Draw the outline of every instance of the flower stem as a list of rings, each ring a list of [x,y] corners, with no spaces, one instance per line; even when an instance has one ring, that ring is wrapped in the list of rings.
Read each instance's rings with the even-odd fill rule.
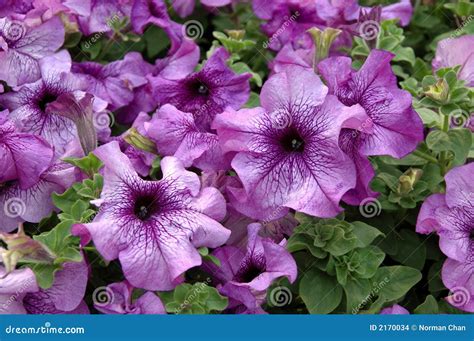
[[[438,160],[434,157],[424,152],[417,150],[415,150],[412,154],[418,157],[422,158],[432,163],[438,164]]]

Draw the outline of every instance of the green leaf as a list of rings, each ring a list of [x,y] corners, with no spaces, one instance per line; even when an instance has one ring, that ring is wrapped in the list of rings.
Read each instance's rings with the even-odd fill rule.
[[[413,49],[409,47],[404,47],[400,46],[393,51],[395,55],[394,59],[392,60],[397,61],[403,61],[408,62],[412,67],[415,63],[416,58]]]
[[[231,67],[234,72],[240,75],[240,74],[249,73],[252,75],[251,81],[252,81],[259,87],[263,86],[262,85],[262,79],[260,75],[252,70],[248,65],[242,62],[237,62],[239,63],[232,64]]]
[[[55,264],[35,264],[30,267],[34,273],[39,287],[43,289],[48,289],[53,285],[55,272],[61,269],[61,265]]]
[[[193,285],[186,283],[184,283],[176,287],[173,293],[167,292],[163,292],[159,294],[162,300],[164,301],[167,312],[178,314],[208,314],[213,311],[222,311],[228,306],[228,300],[225,296],[220,295],[216,288],[210,286],[205,283],[199,282]]]
[[[438,302],[436,300],[432,295],[428,295],[423,303],[421,304],[414,310],[414,314],[438,314],[439,312]]]
[[[344,290],[346,298],[346,312],[349,313],[356,314],[360,311],[369,303],[372,297],[371,292],[372,290],[370,281],[367,279],[353,278],[349,278],[347,282],[344,286]]]
[[[312,314],[326,314],[331,312],[338,307],[342,299],[343,290],[334,277],[329,276],[323,272],[315,268],[311,268],[302,278],[300,284],[300,295],[308,310]]]
[[[417,112],[420,116],[424,124],[430,127],[434,127],[439,123],[440,119],[438,113],[430,109],[426,108],[420,108],[416,109]]]
[[[376,238],[380,236],[385,236],[382,232],[376,228],[360,221],[356,221],[351,223],[354,228],[352,232],[356,237],[358,241],[357,243],[357,247],[365,247],[371,244]]]
[[[471,147],[472,143],[472,132],[468,129],[453,129],[448,132],[450,143],[450,148],[454,153],[455,156],[451,166],[456,166],[461,165],[465,163]]]
[[[99,171],[99,170],[103,165],[101,161],[94,154],[90,153],[89,152],[88,156],[81,158],[73,158],[69,157],[63,159],[64,161],[73,165],[77,167],[83,171],[85,173],[91,177],[96,173]]]
[[[380,267],[375,274],[373,281],[379,283],[383,281],[387,283],[379,290],[379,295],[384,297],[387,302],[396,300],[404,296],[414,285],[420,281],[422,277],[421,272],[416,269],[405,266],[387,266],[385,267]]]
[[[422,270],[424,266],[426,258],[426,247],[419,236],[413,231],[406,229],[402,229],[398,234],[399,240],[397,244],[399,245],[397,252],[397,254],[390,256],[395,260],[400,263],[417,269]]]

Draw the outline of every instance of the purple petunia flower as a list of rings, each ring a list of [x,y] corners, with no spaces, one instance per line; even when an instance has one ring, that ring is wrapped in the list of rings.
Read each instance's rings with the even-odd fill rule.
[[[132,7],[131,14],[131,20],[134,31],[139,34],[143,33],[146,26],[152,24],[159,27],[164,29],[169,27],[171,24],[171,20],[168,14],[167,7],[163,0],[135,0]]]
[[[146,292],[137,299],[132,299],[133,286],[132,286],[126,281],[107,285],[105,293],[105,302],[94,302],[94,307],[99,311],[105,314],[166,314],[166,311],[159,297],[154,292]]]
[[[157,59],[153,68],[149,76],[158,77],[163,77],[167,79],[176,80],[184,78],[193,72],[199,61],[200,55],[199,47],[192,40],[184,40],[177,50],[166,57],[162,59]],[[140,112],[150,112],[156,109],[158,105],[153,95],[153,88],[149,80],[145,85],[141,86],[134,90],[134,97],[130,104],[118,110],[117,115],[117,119],[120,123],[129,124],[135,119]]]
[[[0,266],[0,313],[9,314],[89,314],[89,310],[83,299],[87,285],[88,275],[88,269],[85,261],[78,263],[64,263],[63,268],[56,273],[53,285],[48,289],[44,289],[38,288],[34,274],[30,269],[24,269],[16,270],[4,277],[4,269]]]
[[[73,230],[82,233],[86,227],[99,252],[108,261],[119,258],[126,278],[133,286],[150,290],[171,290],[180,280],[180,276],[190,268],[201,264],[201,258],[196,248],[203,247],[216,247],[222,245],[228,239],[230,232],[217,222],[225,217],[225,201],[216,188],[202,188],[197,174],[186,171],[182,165],[175,157],[165,157],[161,162],[161,169],[163,173],[163,179],[159,181],[144,181],[135,173],[129,160],[119,149],[118,142],[112,142],[98,148],[95,153],[105,165],[104,186],[100,200],[94,203],[100,206],[99,212],[92,223],[80,225]]]
[[[313,27],[324,25],[324,22],[318,17],[316,9],[316,0],[291,0],[289,1],[278,1],[274,4],[272,15],[270,20],[261,27],[263,31],[269,38],[267,45],[274,50],[280,50],[285,44],[290,43],[297,46],[303,46],[307,47],[312,42],[306,31]]]
[[[470,294],[474,293],[474,208],[473,201],[474,185],[471,179],[474,171],[474,163],[473,163],[451,169],[445,177],[446,183],[446,194],[435,194],[429,197],[423,204],[417,220],[417,232],[425,234],[436,232],[440,239],[440,250],[450,258],[444,263],[442,280],[449,289],[460,287]],[[467,311],[474,312],[474,296],[470,296],[457,307]]]
[[[0,186],[10,181],[17,180],[20,187],[24,189],[31,187],[39,181],[41,175],[50,167],[54,155],[53,148],[41,138],[37,136],[18,132],[13,123],[9,122],[4,116],[6,112],[0,113],[0,168],[2,171],[0,174]]]
[[[76,181],[76,177],[74,167],[61,161],[59,161],[49,166],[46,171],[42,173],[39,180],[31,186],[25,189],[22,189],[20,181],[14,180],[1,184],[0,189],[0,203],[2,203],[2,207],[0,207],[0,231],[9,232],[17,228],[19,222],[27,221],[36,223],[40,222],[42,218],[49,215],[53,210],[54,206],[52,202],[51,195],[53,192],[62,193]]]
[[[36,81],[41,77],[41,72],[39,62],[41,58],[51,55],[63,45],[65,30],[59,18],[56,17],[36,27],[29,27],[23,22],[6,18],[0,18],[0,80],[6,81],[8,85],[15,86]]]
[[[31,292],[36,292],[39,290],[35,276],[32,270],[28,268],[14,270],[7,275],[3,266],[0,266],[0,315],[7,314],[26,314],[26,311],[22,303],[24,296]]]
[[[73,117],[81,113],[69,105],[69,93],[79,101],[86,95],[82,90],[86,87],[85,83],[69,73],[71,66],[71,60],[68,51],[63,51],[53,56],[43,58],[40,63],[41,65],[42,79],[34,83],[24,85],[19,90],[0,95],[0,103],[10,110],[9,118],[24,132],[40,135],[54,147],[57,155],[61,155],[65,152],[67,145],[77,139],[78,133]],[[103,140],[110,132],[109,125],[101,125],[97,119],[98,115],[103,115],[107,103],[96,98],[93,102],[93,120],[98,122],[95,126],[99,135]],[[65,112],[58,112],[55,108],[64,108]]]
[[[228,176],[226,171],[220,171],[218,172],[203,172],[201,179],[204,186],[215,187],[222,193],[228,203],[227,206],[227,214],[222,223],[224,226],[232,231],[231,236],[225,245],[232,245],[240,247],[247,244],[247,228],[250,223],[260,223],[262,227],[259,232],[259,236],[271,238],[278,244],[284,239],[292,234],[293,229],[299,224],[291,212],[289,214],[287,209],[276,210],[268,219],[261,221],[246,215],[247,213],[252,214],[254,210],[249,210],[247,199],[242,185],[237,176]]]
[[[74,8],[80,11],[81,16],[78,16],[78,21],[80,25],[80,29],[84,35],[90,35],[96,32],[106,33],[112,31],[112,25],[120,20],[122,20],[126,17],[130,17],[133,0],[85,0],[83,4],[79,5],[75,4]]]
[[[230,158],[223,155],[218,140],[218,136],[212,133],[202,131],[196,126],[194,118],[192,114],[182,112],[171,105],[166,104],[157,111],[150,122],[145,125],[147,131],[147,135],[156,143],[158,151],[161,155],[168,156],[175,156],[182,162],[185,167],[194,166],[202,170],[206,171],[230,169]]]
[[[196,126],[203,131],[208,131],[211,123],[215,116],[223,111],[227,107],[238,109],[247,102],[250,92],[249,80],[251,75],[247,73],[240,75],[235,74],[226,64],[226,60],[230,55],[224,48],[218,48],[205,64],[200,71],[193,73],[182,79],[176,80],[166,78],[160,76],[154,77],[150,80],[154,90],[154,94],[161,104],[169,103],[184,112],[193,114]]]
[[[335,57],[324,60],[317,66],[327,82],[331,94],[336,95],[341,102],[348,106],[360,104],[365,110],[369,118],[359,126],[352,129],[342,129],[339,146],[355,161],[358,176],[356,189],[351,191],[344,197],[345,201],[351,204],[358,204],[364,199],[375,194],[367,187],[374,174],[371,164],[366,157],[377,155],[389,155],[397,158],[401,158],[412,152],[423,139],[423,123],[412,107],[412,97],[408,92],[398,88],[396,78],[389,63],[394,56],[389,52],[378,50],[373,50],[360,70],[356,72],[351,67],[352,59],[345,57]]]
[[[261,228],[261,224],[250,224],[248,227],[248,240],[246,253],[236,247],[230,246],[220,247],[212,252],[212,255],[220,260],[222,265],[218,266],[210,262],[204,263],[204,269],[215,277],[219,284],[217,287],[220,293],[230,298],[229,309],[235,309],[243,304],[247,310],[254,311],[258,311],[265,297],[265,292],[275,279],[282,277],[287,277],[290,282],[295,282],[297,275],[297,268],[296,263],[289,252],[282,246],[267,238],[260,237],[258,233]]]
[[[264,108],[245,109],[235,112],[228,111],[216,117],[213,126],[217,131],[223,151],[237,153],[231,164],[242,182],[248,199],[248,205],[254,212],[254,218],[266,219],[285,207],[320,217],[331,217],[340,213],[339,202],[342,196],[355,185],[355,168],[351,159],[341,151],[338,145],[338,139],[341,129],[359,126],[368,118],[359,104],[347,108],[333,96],[326,96],[328,89],[322,83],[318,76],[308,69],[293,66],[286,68],[284,72],[272,76],[264,85],[261,92],[261,103]]]
[[[33,9],[33,4],[34,0],[2,0],[0,3],[0,17],[5,17],[15,13],[16,14],[25,14],[28,12]]]
[[[147,83],[146,75],[152,72],[152,66],[144,61],[140,54],[135,52],[126,54],[123,60],[117,61],[104,65],[94,62],[73,63],[72,68],[72,72],[78,74],[78,78],[83,80],[88,84],[87,89],[88,92],[106,101],[109,105],[111,111],[129,104],[133,100],[134,96],[133,90]]]
[[[460,65],[459,78],[466,81],[466,85],[471,87],[474,86],[474,35],[467,35],[456,38],[447,38],[439,42],[436,51],[436,55],[432,62],[434,70],[447,67],[454,67]]]
[[[144,177],[148,176],[153,162],[156,157],[156,154],[136,148],[136,147],[126,142],[125,138],[130,134],[130,129],[120,136],[111,138],[111,139],[119,142],[122,151],[130,160],[135,170],[140,176]],[[139,134],[146,136],[146,132],[145,125],[150,121],[151,117],[147,113],[141,112],[137,117],[133,123],[131,129],[136,129]]]
[[[403,307],[397,304],[394,304],[393,306],[385,308],[380,311],[380,314],[401,315],[409,314],[409,311]]]

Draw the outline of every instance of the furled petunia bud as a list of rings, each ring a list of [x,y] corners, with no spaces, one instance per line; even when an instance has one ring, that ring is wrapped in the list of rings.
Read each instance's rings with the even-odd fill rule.
[[[403,194],[407,194],[413,191],[415,185],[421,177],[423,173],[422,169],[417,169],[411,168],[408,170],[402,175],[399,178],[398,192],[403,195]]]
[[[322,60],[328,57],[330,48],[332,44],[342,31],[338,29],[331,28],[327,28],[322,31],[315,27],[308,30],[308,32],[313,38],[314,43],[316,48],[314,59],[314,63],[313,65],[316,70],[316,65]]]
[[[435,84],[428,87],[424,92],[425,95],[435,100],[440,102],[444,102],[448,99],[449,91],[449,86],[445,79],[439,79]]]
[[[131,128],[128,135],[125,137],[125,141],[136,148],[140,150],[146,151],[152,153],[156,153],[156,144],[146,137],[140,134],[136,128]]]
[[[39,263],[52,263],[54,259],[54,255],[46,246],[26,235],[24,232],[22,223],[20,223],[17,232],[12,234],[0,233],[0,239],[6,244],[7,249],[0,248],[0,255],[3,263],[4,263],[7,274],[14,270],[19,261]]]

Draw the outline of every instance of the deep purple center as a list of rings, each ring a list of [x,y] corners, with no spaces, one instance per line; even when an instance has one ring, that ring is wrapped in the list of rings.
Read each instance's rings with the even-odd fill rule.
[[[45,93],[40,99],[38,102],[38,105],[42,112],[45,112],[47,105],[56,101],[58,97],[58,96],[51,93]]]
[[[206,96],[209,94],[209,90],[208,86],[199,80],[198,79],[194,79],[196,80],[191,81],[188,85],[190,92],[197,96]]]
[[[155,197],[151,195],[145,195],[137,198],[134,204],[134,213],[137,218],[143,221],[147,220],[159,211],[159,206]]]
[[[244,283],[249,283],[261,274],[266,271],[266,265],[265,258],[260,257],[250,259],[244,263],[236,274],[234,278],[237,282]]]
[[[298,152],[300,153],[304,151],[305,146],[305,142],[304,140],[296,129],[290,129],[282,135],[279,141],[284,150],[288,152]]]

